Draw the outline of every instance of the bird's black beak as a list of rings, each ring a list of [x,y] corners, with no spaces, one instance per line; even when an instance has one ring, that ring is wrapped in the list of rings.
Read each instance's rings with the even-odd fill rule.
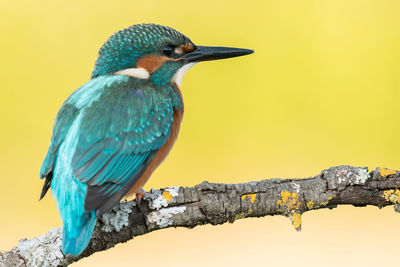
[[[205,61],[224,59],[228,58],[241,56],[251,54],[255,51],[248,49],[237,48],[225,47],[203,46],[196,46],[194,50],[188,53],[183,56],[183,60],[187,63]]]

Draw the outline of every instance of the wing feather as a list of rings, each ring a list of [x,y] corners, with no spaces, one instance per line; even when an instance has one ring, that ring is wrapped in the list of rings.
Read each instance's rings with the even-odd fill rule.
[[[168,94],[162,93],[149,83],[142,82],[125,76],[116,75],[93,79],[73,93],[62,106],[56,118],[53,129],[53,135],[50,147],[41,169],[41,179],[46,177],[41,196],[42,198],[51,184],[52,174],[57,157],[58,149],[66,137],[71,126],[79,113],[83,116],[80,124],[77,143],[71,165],[75,179],[88,185],[85,201],[85,211],[97,209],[97,213],[101,214],[116,204],[129,190],[140,177],[150,163],[157,151],[167,140],[171,131],[173,119],[173,104],[171,98]]]
[[[104,210],[106,206],[115,205],[140,177],[158,150],[168,139],[172,127],[173,115],[172,101],[169,96],[164,95],[151,86],[139,86],[134,84],[120,83],[116,86],[107,88],[103,91],[102,95],[85,108],[75,152],[72,162],[72,166],[75,178],[88,185],[88,190],[85,202],[85,210],[98,209]]]

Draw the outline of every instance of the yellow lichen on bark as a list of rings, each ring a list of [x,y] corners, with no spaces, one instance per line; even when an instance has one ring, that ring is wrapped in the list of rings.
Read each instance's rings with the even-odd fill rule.
[[[387,176],[396,174],[398,172],[389,169],[383,168],[379,168],[379,173],[382,178],[386,178]]]
[[[329,201],[323,201],[319,203],[319,207],[328,205]]]
[[[256,194],[254,193],[252,194],[245,194],[241,196],[241,200],[243,200],[248,197],[248,199],[249,197],[252,204],[254,203],[256,198]]]
[[[233,222],[234,221],[235,221],[239,219],[242,219],[246,217],[244,213],[242,213],[235,215]]]
[[[306,203],[307,208],[311,210],[311,208],[312,210],[315,204],[313,200],[309,201]]]
[[[291,217],[292,224],[298,232],[299,231],[301,230],[302,219],[301,218],[301,214],[294,211],[293,212],[293,213]]]
[[[165,200],[166,198],[167,201],[168,202],[172,199],[172,195],[167,191],[164,191],[162,194]]]
[[[286,209],[287,215],[291,220],[292,224],[298,232],[299,231],[301,230],[301,222],[302,224],[301,215],[299,211],[299,210],[301,206],[301,202],[299,201],[299,197],[297,193],[295,192],[281,191],[281,199],[276,202],[279,206],[285,209]]]
[[[299,209],[301,207],[301,203],[300,203],[298,194],[295,192],[291,193],[287,191],[281,191],[281,200],[278,200],[277,203],[280,206],[285,207],[289,210]]]
[[[400,204],[400,191],[399,189],[393,190],[395,189],[385,190],[382,196],[387,201],[389,201],[394,204]]]

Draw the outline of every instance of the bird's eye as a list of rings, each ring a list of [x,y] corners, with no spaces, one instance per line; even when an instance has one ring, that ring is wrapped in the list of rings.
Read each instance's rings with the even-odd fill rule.
[[[169,45],[163,47],[161,52],[165,55],[169,57],[173,56],[174,54],[174,47],[173,47]]]

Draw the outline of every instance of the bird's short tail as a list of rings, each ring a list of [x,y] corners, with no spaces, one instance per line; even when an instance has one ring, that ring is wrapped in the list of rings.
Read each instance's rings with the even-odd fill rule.
[[[81,254],[88,245],[97,220],[94,209],[90,212],[84,213],[83,215],[76,218],[72,218],[72,220],[68,222],[64,222],[63,228],[62,249],[64,254],[68,254],[77,255]]]

